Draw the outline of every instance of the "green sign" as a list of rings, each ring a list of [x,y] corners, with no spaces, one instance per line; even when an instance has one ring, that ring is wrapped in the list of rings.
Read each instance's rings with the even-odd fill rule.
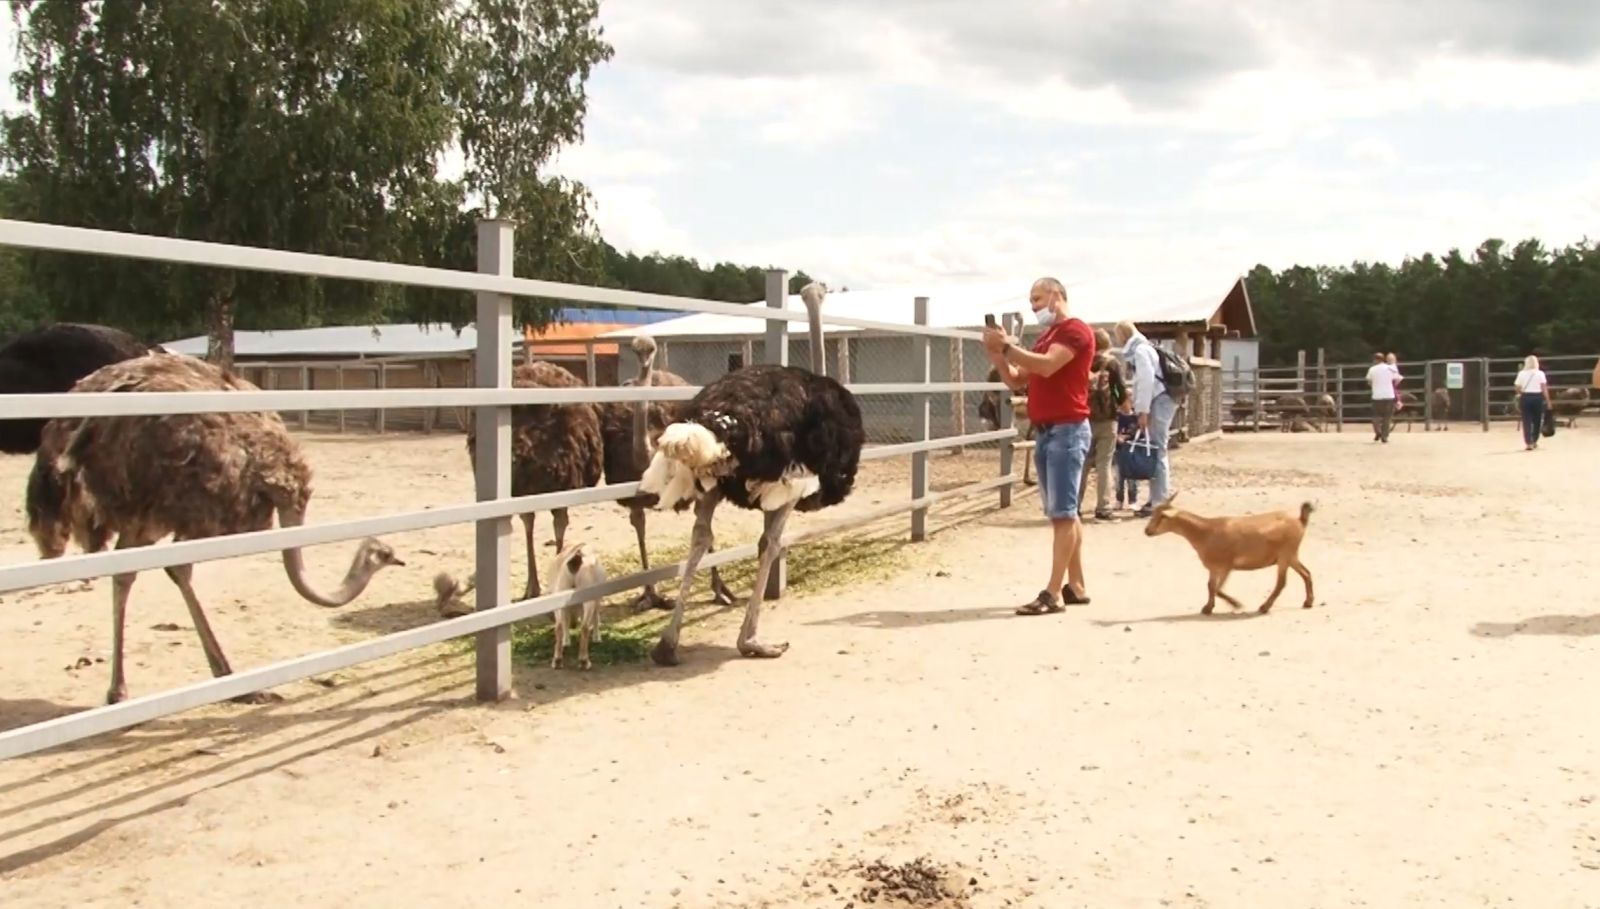
[[[1464,364],[1460,362],[1448,362],[1446,366],[1445,385],[1446,389],[1464,389]]]

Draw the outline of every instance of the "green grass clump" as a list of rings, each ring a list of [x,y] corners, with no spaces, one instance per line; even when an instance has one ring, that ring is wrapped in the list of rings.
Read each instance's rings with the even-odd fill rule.
[[[812,541],[793,547],[787,554],[790,592],[805,593],[856,585],[890,577],[907,562],[904,539],[855,537]],[[595,667],[637,663],[647,658],[671,614],[656,610],[633,614],[628,607],[638,596],[637,589],[604,600],[601,617],[602,639],[591,641],[590,658]],[[513,658],[526,663],[548,666],[553,654],[553,621],[543,616],[512,626]],[[724,580],[734,593],[740,609],[753,584],[758,561],[754,557],[720,567]],[[709,600],[709,569],[698,569],[687,610],[686,625],[718,610]],[[617,577],[641,571],[636,547],[604,554],[603,560],[608,576]],[[651,564],[657,567],[680,562],[687,556],[687,542],[651,548]],[[577,633],[572,631],[566,653],[568,665],[574,665],[577,658]],[[676,593],[676,580],[656,585],[659,593],[668,597]]]

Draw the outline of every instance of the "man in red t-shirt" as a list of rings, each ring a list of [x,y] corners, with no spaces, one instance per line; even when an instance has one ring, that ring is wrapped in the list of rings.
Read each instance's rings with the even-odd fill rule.
[[[1029,297],[1036,320],[1045,328],[1030,352],[1017,346],[998,327],[985,329],[984,346],[1002,381],[1013,390],[1027,392],[1027,414],[1034,430],[1034,458],[1043,509],[1053,526],[1054,544],[1049,585],[1033,600],[1016,611],[1023,615],[1063,611],[1055,591],[1066,604],[1088,604],[1081,559],[1081,526],[1078,515],[1080,482],[1091,443],[1088,396],[1090,367],[1097,348],[1093,332],[1084,321],[1068,316],[1065,288],[1057,279],[1045,277],[1034,282]]]

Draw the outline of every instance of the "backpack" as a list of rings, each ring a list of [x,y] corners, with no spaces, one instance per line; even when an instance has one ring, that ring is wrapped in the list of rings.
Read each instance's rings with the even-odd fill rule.
[[[1153,344],[1161,369],[1161,380],[1168,395],[1177,403],[1182,403],[1195,385],[1194,374],[1186,359],[1162,346]]]
[[[1122,377],[1118,361],[1107,353],[1098,354],[1091,374],[1090,403],[1091,418],[1098,421],[1114,420],[1122,403],[1127,396],[1127,389]]]

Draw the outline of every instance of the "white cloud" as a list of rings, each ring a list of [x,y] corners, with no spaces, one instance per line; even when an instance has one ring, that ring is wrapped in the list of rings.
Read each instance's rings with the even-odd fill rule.
[[[654,188],[633,184],[598,184],[590,187],[593,198],[592,213],[603,237],[619,250],[645,255],[653,253],[693,255],[690,234],[663,211]]]
[[[1400,161],[1399,154],[1390,143],[1380,138],[1368,137],[1349,143],[1346,148],[1346,154],[1353,160],[1385,168],[1397,166]]]

